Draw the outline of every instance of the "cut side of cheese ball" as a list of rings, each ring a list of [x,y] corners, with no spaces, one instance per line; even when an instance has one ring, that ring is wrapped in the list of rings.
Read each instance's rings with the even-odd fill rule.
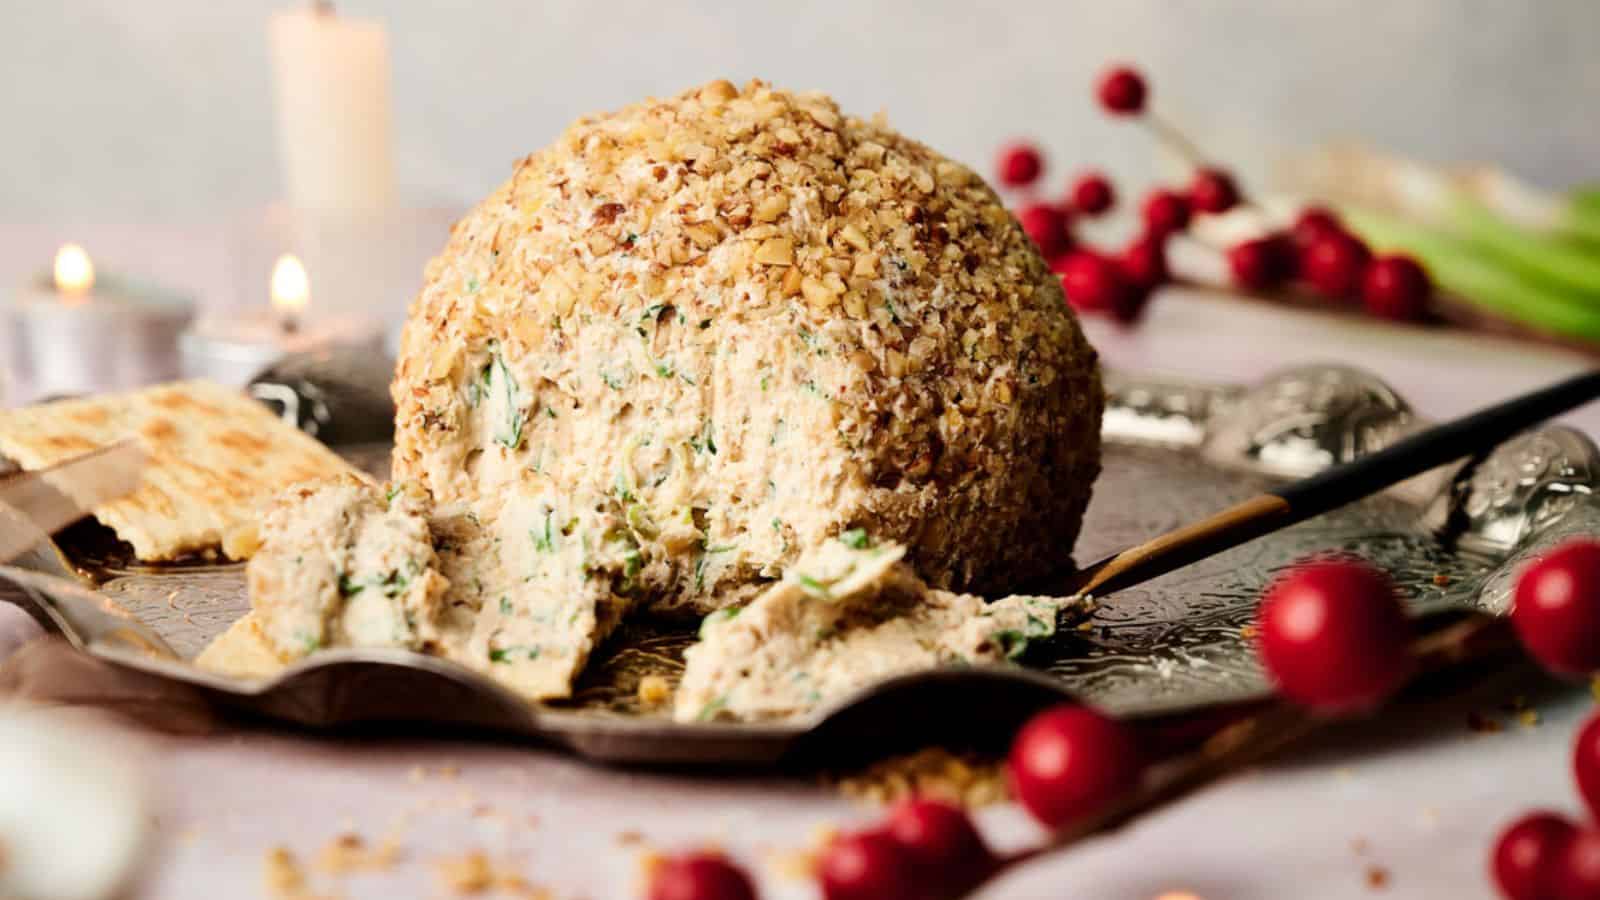
[[[846,116],[827,96],[720,82],[578,121],[553,145],[522,160],[508,181],[457,224],[408,315],[392,391],[397,407],[394,473],[494,522],[507,495],[608,498],[637,554],[633,595],[652,610],[695,614],[747,601],[781,577],[803,552],[856,527],[906,547],[907,560],[934,587],[998,593],[1068,561],[1099,462],[1103,393],[1095,355],[1063,299],[1060,284],[994,192],[969,170],[878,122]]]
[[[1015,595],[990,604],[978,597],[931,589],[904,563],[905,549],[898,545],[867,546],[863,532],[851,532],[805,556],[776,584],[745,607],[713,612],[703,623],[699,641],[686,652],[686,668],[676,696],[674,717],[680,721],[767,720],[799,716],[885,678],[945,666],[1001,663],[1020,657],[1030,642],[1054,636],[1061,616],[1088,610],[1084,600]]]

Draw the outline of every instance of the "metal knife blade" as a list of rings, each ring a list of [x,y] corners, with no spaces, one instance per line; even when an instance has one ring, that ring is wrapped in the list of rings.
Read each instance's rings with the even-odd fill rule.
[[[0,564],[13,559],[37,545],[43,538],[86,516],[97,506],[127,495],[138,487],[149,456],[136,441],[126,440],[41,470],[13,475],[0,481]]]

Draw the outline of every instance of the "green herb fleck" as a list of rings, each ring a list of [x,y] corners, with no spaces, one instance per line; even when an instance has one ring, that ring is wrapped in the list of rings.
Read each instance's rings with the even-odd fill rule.
[[[722,695],[707,703],[702,709],[697,717],[697,721],[710,721],[719,712],[727,706],[727,695]]]
[[[542,533],[536,530],[530,532],[534,542],[535,550],[541,552],[551,552],[555,549],[554,533],[552,520],[553,512],[547,508],[544,519]]]
[[[340,573],[338,580],[338,588],[339,592],[342,597],[350,597],[361,592],[365,586],[352,580],[348,573]]]
[[[1021,632],[1014,630],[1004,630],[995,633],[993,637],[999,644],[1006,659],[1015,661],[1019,659],[1026,653],[1030,640]]]
[[[537,660],[541,654],[538,646],[517,645],[503,648],[490,648],[489,656],[491,663],[505,663],[514,661],[519,658],[524,658],[528,660]]]
[[[829,586],[810,576],[800,573],[797,577],[798,582],[806,592],[826,600],[834,599]]]
[[[866,549],[871,543],[865,528],[855,528],[843,532],[838,536],[841,542],[854,549]]]
[[[521,446],[523,438],[523,414],[520,408],[518,386],[503,358],[496,349],[491,349],[491,369],[485,389],[498,383],[499,397],[504,406],[504,419],[497,424],[494,441],[511,450],[516,450]]]
[[[511,602],[508,597],[501,597],[499,603],[499,610],[502,615],[506,615],[508,616],[513,614],[513,607]]]
[[[702,640],[706,637],[707,629],[717,623],[730,620],[738,616],[742,610],[742,607],[730,607],[714,611],[706,616],[705,615],[698,633]]]

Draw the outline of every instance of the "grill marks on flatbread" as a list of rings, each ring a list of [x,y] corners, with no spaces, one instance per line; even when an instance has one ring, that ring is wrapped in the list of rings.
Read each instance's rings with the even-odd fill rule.
[[[169,560],[186,553],[223,545],[225,537],[251,525],[264,502],[287,485],[355,470],[315,439],[277,418],[268,408],[239,392],[201,380],[155,386],[134,392],[62,401],[0,412],[0,453],[31,472],[131,437],[138,438],[152,456],[141,485],[133,494],[94,509],[95,517],[132,546],[139,560]]]

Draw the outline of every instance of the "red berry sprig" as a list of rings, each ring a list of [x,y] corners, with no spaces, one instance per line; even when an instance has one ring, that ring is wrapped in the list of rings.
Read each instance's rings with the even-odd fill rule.
[[[1046,203],[1032,203],[1017,213],[1018,220],[1029,237],[1046,259],[1053,259],[1071,248],[1072,242],[1069,216],[1059,207]]]
[[[882,826],[841,835],[827,845],[817,866],[817,876],[825,900],[951,900],[965,895],[994,871],[998,863],[964,810],[947,802],[918,797],[895,806]]]
[[[1161,238],[1181,232],[1188,227],[1191,220],[1191,208],[1189,198],[1176,191],[1158,188],[1147,194],[1141,207],[1141,214],[1147,235]]]
[[[1078,213],[1087,216],[1099,216],[1109,211],[1115,204],[1115,191],[1109,179],[1102,173],[1091,171],[1079,175],[1071,185],[1068,202],[1071,208]]]
[[[1133,68],[1119,66],[1109,70],[1102,75],[1096,90],[1099,101],[1105,110],[1115,115],[1137,115],[1144,110],[1147,97],[1147,88],[1144,78]]]
[[[757,900],[756,888],[746,872],[719,853],[708,851],[698,851],[671,857],[659,863],[650,875],[647,893],[648,900]]]
[[[1101,74],[1094,85],[1099,106],[1111,116],[1135,119],[1194,167],[1189,184],[1181,188],[1158,188],[1147,194],[1139,210],[1144,227],[1142,236],[1120,254],[1093,250],[1073,235],[1073,219],[1103,215],[1114,205],[1116,192],[1108,178],[1097,172],[1084,173],[1071,182],[1061,204],[1030,203],[1018,216],[1053,269],[1075,285],[1065,291],[1070,304],[1080,312],[1109,315],[1125,323],[1138,319],[1153,291],[1172,278],[1166,266],[1166,240],[1185,231],[1196,216],[1218,215],[1251,203],[1228,170],[1209,163],[1194,143],[1151,109],[1149,85],[1143,75],[1129,66],[1114,66]],[[1396,321],[1419,321],[1427,318],[1432,286],[1424,268],[1410,257],[1397,255],[1374,258],[1369,248],[1329,211],[1312,206],[1303,211],[1291,230],[1266,234],[1220,249],[1233,285],[1249,292],[1276,296],[1292,285],[1328,300],[1356,303],[1373,317]],[[1031,143],[1015,142],[1002,149],[997,167],[1001,184],[1018,189],[1035,185],[1043,174],[1043,156]],[[1123,266],[1119,279],[1107,276],[1104,260]]]
[[[1221,170],[1209,167],[1203,167],[1197,170],[1188,190],[1188,197],[1196,211],[1212,214],[1221,214],[1235,207],[1240,201],[1240,194],[1231,176]]]
[[[1570,821],[1555,813],[1539,811],[1527,815],[1508,826],[1499,837],[1492,852],[1490,867],[1493,879],[1507,900],[1550,900],[1554,895],[1556,870],[1567,847],[1578,830]]]
[[[1042,154],[1034,145],[1024,142],[1017,142],[1002,148],[998,158],[997,167],[1000,183],[1010,187],[1025,187],[1037,180],[1042,173],[1044,167]]]
[[[1277,579],[1266,591],[1258,611],[1257,628],[1260,656],[1279,693],[1303,705],[1323,712],[1340,713],[1368,710],[1387,698],[1410,674],[1413,664],[1410,646],[1410,625],[1388,575],[1365,563],[1353,560],[1329,559],[1301,563]]]
[[[914,870],[920,874],[924,896],[961,897],[993,872],[998,860],[981,837],[968,814],[961,808],[946,802],[929,798],[917,798],[900,803],[889,813],[886,831],[912,862]]]
[[[1600,540],[1578,539],[1562,545],[1527,567],[1520,575],[1515,588],[1511,616],[1512,623],[1524,647],[1544,666],[1552,672],[1571,677],[1584,677],[1600,668]]]
[[[1014,740],[1007,762],[1008,780],[1014,795],[1038,821],[1050,828],[1060,828],[1082,821],[1100,812],[1139,783],[1143,768],[1142,754],[1135,738],[1123,725],[1085,706],[1065,705],[1041,713],[1025,725]]]
[[[825,851],[818,866],[818,878],[825,900],[915,900],[919,897],[911,857],[885,830],[869,830],[839,836],[833,840]]]
[[[1600,540],[1576,539],[1563,544],[1520,571],[1515,585],[1511,615],[1512,627],[1531,656],[1553,674],[1569,677],[1588,676],[1600,667]],[[1490,871],[1503,897],[1511,900],[1600,900],[1600,828],[1592,823],[1578,826],[1553,813],[1533,812],[1511,824],[1500,835],[1491,853]],[[1576,732],[1570,761],[1574,779],[1591,817],[1600,816],[1600,714],[1595,714]]]

